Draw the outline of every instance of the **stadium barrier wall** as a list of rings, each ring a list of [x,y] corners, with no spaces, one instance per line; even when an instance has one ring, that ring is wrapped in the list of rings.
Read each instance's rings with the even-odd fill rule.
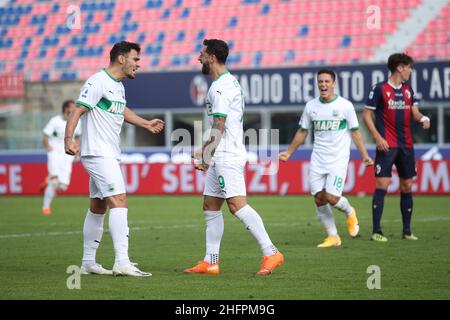
[[[159,163],[128,163],[121,165],[128,193],[136,195],[200,195],[203,189],[205,174],[194,169],[193,164]],[[309,160],[291,160],[285,163],[280,163],[277,169],[277,162],[262,162],[248,163],[246,167],[247,194],[260,195],[296,195],[309,194],[309,187],[308,174]],[[45,163],[0,163],[0,195],[40,195],[39,186],[47,174],[47,167]],[[450,195],[450,158],[440,160],[417,160],[418,176],[414,179],[413,192],[419,194]],[[344,194],[363,195],[372,194],[375,187],[374,167],[366,168],[361,160],[350,160],[348,168],[348,174],[344,189]],[[81,164],[78,162],[73,164],[72,181],[67,191],[60,194],[73,195],[88,195],[89,178]],[[399,193],[399,178],[394,168],[392,182],[388,191],[392,193]]]

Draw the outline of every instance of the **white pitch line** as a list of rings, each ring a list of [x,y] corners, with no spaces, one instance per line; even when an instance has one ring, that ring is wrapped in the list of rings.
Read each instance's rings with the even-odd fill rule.
[[[82,234],[82,230],[78,231],[72,231],[50,232],[27,233],[9,234],[0,234],[0,239],[18,238],[35,237],[49,237],[58,236],[75,235]],[[198,224],[180,224],[182,225],[161,226],[163,225],[149,226],[138,226],[130,227],[130,231],[137,231],[155,229],[169,229],[192,228],[204,228],[204,225]],[[450,220],[450,217],[436,216],[435,217],[413,218],[413,221],[422,222],[427,222],[446,221]],[[276,222],[272,223],[267,223],[268,226],[279,226],[283,227],[290,226],[295,226],[304,225],[304,223],[293,223]],[[401,219],[395,219],[393,220],[382,220],[385,222],[401,222]],[[105,230],[106,232],[109,230]]]

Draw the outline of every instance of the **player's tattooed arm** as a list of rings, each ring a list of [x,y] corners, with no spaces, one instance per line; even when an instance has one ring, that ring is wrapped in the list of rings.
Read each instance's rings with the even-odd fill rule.
[[[73,156],[76,155],[79,150],[79,146],[73,139],[74,132],[80,118],[82,114],[88,110],[85,106],[77,104],[76,108],[71,112],[67,121],[65,129],[64,143],[65,149],[65,153]]]
[[[196,169],[206,171],[208,168],[215,153],[216,149],[219,144],[225,130],[225,125],[226,117],[220,116],[213,116],[213,123],[209,140],[205,143],[202,149],[202,163],[197,165],[196,164]]]

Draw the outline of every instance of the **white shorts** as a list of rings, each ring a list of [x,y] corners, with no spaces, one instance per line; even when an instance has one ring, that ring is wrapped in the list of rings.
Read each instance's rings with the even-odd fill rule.
[[[48,170],[48,177],[58,177],[59,184],[60,183],[68,186],[70,184],[70,180],[72,171],[72,163],[75,157],[59,152],[52,151],[47,153],[48,160],[47,164]]]
[[[241,162],[225,163],[213,163],[209,168],[206,175],[204,192],[203,195],[226,199],[237,196],[246,196],[245,171],[245,161]]]
[[[341,196],[343,191],[345,181],[347,173],[347,168],[348,164],[346,163],[341,165],[337,165],[329,170],[321,170],[311,165],[309,171],[310,191],[313,196],[324,189],[326,192],[335,196]]]
[[[86,157],[81,157],[81,161],[90,178],[89,181],[90,198],[96,198],[103,199],[114,195],[126,193],[125,185],[121,169],[118,160],[114,158],[98,157],[84,156]]]

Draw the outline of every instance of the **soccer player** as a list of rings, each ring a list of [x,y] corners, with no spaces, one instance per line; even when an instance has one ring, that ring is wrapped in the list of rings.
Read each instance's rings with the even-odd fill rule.
[[[263,259],[258,275],[269,275],[284,261],[284,257],[273,244],[266,231],[261,216],[246,202],[246,189],[244,172],[247,154],[243,141],[243,130],[244,98],[240,85],[234,76],[230,74],[225,65],[229,50],[228,45],[224,41],[216,39],[205,39],[198,59],[202,66],[202,73],[211,77],[213,82],[209,89],[206,100],[206,110],[211,126],[211,133],[210,138],[203,146],[199,155],[195,155],[200,161],[195,166],[196,170],[206,171],[203,205],[203,211],[206,224],[206,254],[203,261],[198,262],[194,267],[184,270],[185,273],[219,274],[219,251],[224,228],[224,223],[221,208],[226,200],[230,212],[242,222],[258,243],[262,251]]]
[[[57,194],[57,191],[65,191],[70,183],[72,168],[74,157],[64,153],[64,133],[67,120],[70,114],[75,108],[75,102],[72,100],[66,100],[62,106],[62,115],[57,115],[51,118],[44,128],[43,131],[43,143],[47,151],[47,164],[48,174],[41,188],[41,189],[45,189],[43,200],[42,214],[47,215],[51,215],[51,202]],[[78,125],[75,131],[76,143],[79,144],[79,137],[81,133],[81,129]]]
[[[380,242],[385,242],[389,240],[382,234],[381,221],[384,205],[384,200],[390,181],[392,167],[395,163],[400,179],[400,204],[403,226],[403,239],[418,240],[411,232],[411,218],[413,209],[412,188],[413,177],[416,176],[416,170],[412,136],[410,127],[411,119],[421,123],[424,129],[428,129],[430,125],[430,119],[419,112],[417,100],[411,87],[405,83],[410,77],[414,61],[411,57],[403,53],[394,53],[388,59],[387,66],[391,73],[388,81],[381,82],[374,85],[368,96],[363,114],[363,119],[375,141],[377,148],[376,152],[375,165],[376,189],[373,195],[372,207],[373,225],[373,233],[371,239]],[[375,112],[375,123],[372,117]]]
[[[161,132],[164,126],[164,122],[158,119],[148,120],[142,118],[137,115],[126,106],[125,91],[121,81],[126,78],[134,79],[139,66],[140,54],[140,44],[123,41],[114,45],[110,52],[110,63],[108,67],[103,69],[89,78],[82,87],[76,108],[70,116],[65,131],[65,152],[73,156],[77,152],[77,148],[72,139],[75,128],[81,116],[82,128],[83,132],[81,140],[81,161],[83,166],[89,174],[90,205],[84,222],[83,233],[84,240],[82,264],[82,273],[125,275],[141,277],[150,276],[151,274],[140,270],[130,260],[128,254],[128,237],[129,231],[127,219],[128,207],[124,181],[119,164],[120,150],[119,144],[121,128],[124,120],[129,123],[143,128],[154,134]],[[112,271],[104,268],[95,262],[96,252],[102,238],[104,217],[107,207],[109,207],[109,230],[111,234],[115,253],[115,261]]]
[[[353,140],[361,155],[366,166],[373,165],[373,161],[369,156],[364,145],[355,111],[351,102],[333,93],[336,85],[334,71],[327,69],[321,69],[317,75],[317,80],[320,96],[307,103],[299,123],[300,126],[287,151],[281,152],[279,156],[280,160],[287,161],[291,155],[305,140],[311,127],[314,135],[314,143],[309,170],[310,190],[315,200],[317,216],[326,230],[328,237],[317,247],[324,248],[341,246],[341,240],[338,234],[331,206],[346,214],[347,230],[351,237],[358,237],[359,227],[355,209],[342,194],[349,160],[351,139]]]

